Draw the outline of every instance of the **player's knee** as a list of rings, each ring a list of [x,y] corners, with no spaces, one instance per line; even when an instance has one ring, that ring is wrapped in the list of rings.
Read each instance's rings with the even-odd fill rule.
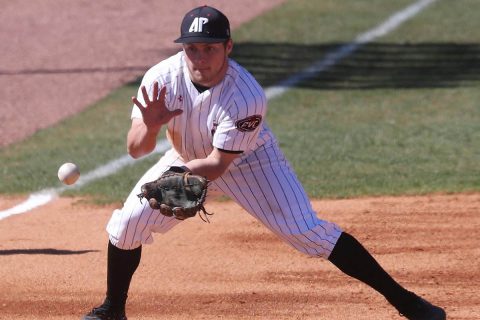
[[[313,257],[321,257],[327,259],[332,251],[336,243],[342,232],[341,228],[335,224],[327,221],[320,220],[317,224],[310,228],[296,232],[285,234],[283,234],[283,239],[290,245],[299,251]]]
[[[133,250],[141,246],[142,245],[141,241],[128,241],[123,237],[118,237],[110,234],[109,236],[109,240],[112,245],[119,249],[126,250]]]

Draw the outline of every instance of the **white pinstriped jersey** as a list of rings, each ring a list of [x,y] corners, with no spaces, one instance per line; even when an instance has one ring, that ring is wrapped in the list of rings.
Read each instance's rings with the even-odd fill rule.
[[[228,151],[244,151],[220,177],[210,183],[208,195],[216,191],[228,196],[282,239],[296,249],[308,255],[328,257],[342,231],[333,223],[319,219],[313,210],[307,195],[288,162],[279,148],[275,138],[264,122],[266,111],[266,100],[262,89],[253,77],[233,60],[229,60],[229,66],[224,81],[200,94],[190,80],[187,67],[182,52],[156,65],[147,72],[142,82],[151,97],[154,81],[158,81],[160,86],[167,85],[166,103],[169,110],[182,109],[183,113],[169,121],[167,133],[172,147],[137,183],[128,197],[121,210],[115,210],[107,226],[111,243],[122,249],[133,249],[143,244],[153,242],[152,232],[165,233],[181,221],[161,215],[159,211],[151,209],[147,201],[139,202],[137,195],[142,184],[156,179],[171,166],[181,166],[192,159],[205,158],[212,151],[213,147]],[[135,105],[132,111],[132,118],[141,118],[140,112]],[[144,104],[143,96],[140,90],[137,99]]]
[[[266,111],[266,99],[262,89],[252,75],[230,58],[225,78],[217,85],[200,94],[191,81],[182,51],[152,67],[145,75],[142,82],[150,96],[153,94],[153,82],[158,81],[160,87],[167,85],[166,106],[171,110],[181,109],[185,111],[179,116],[173,118],[168,124],[167,136],[175,149],[185,161],[207,157],[214,147],[228,151],[243,151],[247,153],[272,139],[271,133],[264,125],[263,121]],[[132,111],[132,118],[141,118],[141,113],[135,104]],[[139,89],[137,99],[144,104],[143,95]]]

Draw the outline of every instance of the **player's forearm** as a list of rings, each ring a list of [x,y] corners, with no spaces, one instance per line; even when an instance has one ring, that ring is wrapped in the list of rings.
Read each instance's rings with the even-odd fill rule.
[[[186,167],[192,171],[192,173],[200,175],[205,177],[209,180],[212,181],[221,176],[226,169],[222,166],[217,165],[216,163],[211,161],[207,158],[203,159],[198,159],[191,161],[186,164]]]
[[[150,153],[155,149],[157,137],[159,130],[150,130],[145,126],[132,126],[127,136],[127,149],[129,154],[134,158],[139,158]]]
[[[188,162],[185,166],[194,173],[205,177],[209,180],[212,181],[220,176],[227,170],[231,163],[238,155],[221,153],[220,151],[216,150],[206,158],[200,159],[196,159]]]

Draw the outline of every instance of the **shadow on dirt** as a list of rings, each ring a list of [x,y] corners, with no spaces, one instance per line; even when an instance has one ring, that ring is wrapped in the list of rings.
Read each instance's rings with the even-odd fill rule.
[[[0,250],[0,256],[7,255],[17,255],[21,254],[32,255],[36,254],[53,255],[76,255],[88,253],[93,252],[97,252],[100,250],[61,250],[49,248],[44,248],[46,249],[18,249]]]

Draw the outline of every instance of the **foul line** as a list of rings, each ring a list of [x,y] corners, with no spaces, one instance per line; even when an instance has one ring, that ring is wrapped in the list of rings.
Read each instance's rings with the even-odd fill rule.
[[[327,52],[326,56],[300,72],[293,75],[277,85],[270,87],[265,90],[268,99],[278,97],[297,84],[303,81],[308,80],[327,70],[343,59],[356,51],[365,44],[389,33],[398,27],[404,22],[410,19],[437,0],[420,0],[394,14],[378,26],[363,33],[357,36],[351,43],[341,46],[334,50]]]
[[[124,167],[135,163],[135,160],[128,155],[124,155],[124,156],[109,162],[85,174],[80,176],[79,180],[72,186],[64,186],[56,188],[46,189],[34,193],[29,196],[27,200],[9,209],[0,212],[0,220],[1,220],[10,216],[27,212],[35,208],[46,204],[58,197],[58,195],[67,190],[77,189],[82,187],[91,182],[110,175],[118,171]],[[162,140],[157,143],[156,149],[150,154],[152,155],[166,152],[170,146],[167,140]]]
[[[419,0],[391,16],[386,20],[376,27],[365,32],[359,35],[350,43],[339,47],[327,53],[325,57],[319,60],[307,68],[293,75],[287,79],[274,86],[268,87],[265,91],[266,99],[270,100],[280,96],[294,86],[303,81],[308,80],[327,70],[346,57],[352,54],[365,44],[389,33],[397,28],[403,23],[416,15],[428,6],[438,0]],[[0,220],[13,215],[24,213],[42,205],[46,204],[56,198],[65,190],[79,188],[93,181],[107,176],[116,172],[122,168],[135,162],[129,155],[125,155],[119,158],[97,168],[81,176],[76,184],[71,187],[63,187],[47,189],[31,194],[27,200],[7,210],[0,211]],[[152,155],[165,152],[169,147],[167,140],[160,140]]]

